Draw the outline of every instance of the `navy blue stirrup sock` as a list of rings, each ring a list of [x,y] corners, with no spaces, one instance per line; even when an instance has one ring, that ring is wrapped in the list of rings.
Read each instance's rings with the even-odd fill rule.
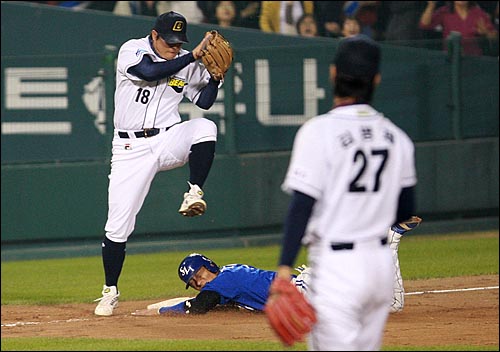
[[[195,184],[202,188],[207,178],[215,156],[215,141],[209,141],[191,145],[191,151],[189,157],[189,162],[190,174],[189,181],[191,184]]]
[[[110,240],[105,236],[102,242],[102,257],[105,275],[106,286],[117,286],[118,281],[123,265],[125,259],[126,249],[126,242],[122,243],[114,242]]]

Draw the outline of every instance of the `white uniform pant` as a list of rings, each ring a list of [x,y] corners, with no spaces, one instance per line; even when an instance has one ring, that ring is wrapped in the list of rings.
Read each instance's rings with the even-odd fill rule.
[[[394,268],[392,262],[391,250],[388,245],[382,245],[378,239],[359,245],[355,243],[353,249],[332,250],[329,245],[316,246],[308,249],[308,261],[311,266],[313,275],[309,289],[309,298],[315,309],[318,320],[309,336],[308,342],[309,350],[334,351],[349,351],[380,350],[385,326],[389,313],[392,296]]]
[[[208,141],[216,141],[217,131],[215,123],[205,118],[197,118],[174,125],[166,131],[147,138],[120,138],[115,130],[112,146],[111,171],[109,175],[108,200],[108,218],[105,227],[106,235],[111,241],[125,243],[135,227],[136,217],[142,206],[155,176],[160,171],[169,170],[183,166],[188,162],[191,145]]]

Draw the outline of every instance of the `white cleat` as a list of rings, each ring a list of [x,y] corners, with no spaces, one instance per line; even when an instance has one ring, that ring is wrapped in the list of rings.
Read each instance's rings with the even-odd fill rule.
[[[206,210],[207,206],[206,202],[202,198],[204,193],[198,185],[194,185],[188,182],[190,188],[189,192],[184,193],[184,199],[179,209],[179,213],[183,215],[183,216],[192,217],[199,215],[203,215]]]
[[[103,285],[102,297],[93,301],[95,302],[99,301],[99,303],[95,309],[95,315],[104,316],[112,316],[114,308],[118,307],[118,299],[120,294],[117,290],[116,286],[109,286]]]

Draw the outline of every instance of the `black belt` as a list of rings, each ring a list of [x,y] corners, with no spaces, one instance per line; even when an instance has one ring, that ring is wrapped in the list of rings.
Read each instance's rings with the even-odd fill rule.
[[[350,250],[354,249],[355,245],[355,243],[341,242],[343,243],[332,243],[331,246],[332,250]],[[388,241],[387,238],[382,238],[384,239],[380,239],[380,244],[382,245],[386,245]]]
[[[165,129],[155,128],[147,128],[140,131],[137,131],[133,132],[136,138],[145,138],[154,136],[160,133],[160,131],[166,131],[171,127],[169,127]],[[119,131],[118,134],[120,138],[130,138],[128,132],[125,132]]]

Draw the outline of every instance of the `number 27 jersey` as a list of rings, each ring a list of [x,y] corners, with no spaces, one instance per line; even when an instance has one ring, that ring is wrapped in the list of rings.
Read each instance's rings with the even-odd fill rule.
[[[299,191],[316,199],[303,243],[307,244],[317,241],[339,241],[350,242],[383,237],[395,220],[400,192],[402,188],[413,187],[417,182],[414,151],[414,144],[404,131],[369,105],[359,104],[338,107],[325,114],[309,119],[299,130],[295,138],[290,163],[282,188],[286,192]]]

